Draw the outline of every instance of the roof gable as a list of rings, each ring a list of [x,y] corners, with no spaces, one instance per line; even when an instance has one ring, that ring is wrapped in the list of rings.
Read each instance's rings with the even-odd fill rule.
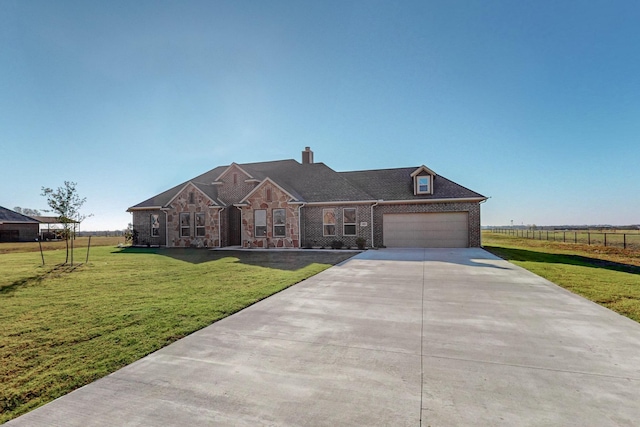
[[[412,178],[416,176],[421,175],[427,174],[432,176],[436,176],[436,173],[431,170],[422,164],[420,167],[419,167],[413,172],[410,175]]]
[[[284,193],[292,199],[292,201],[298,201],[298,199],[290,193],[277,183],[270,178],[267,178],[259,184],[240,201],[239,204],[246,203],[248,199],[249,199],[257,192],[262,188],[266,186],[266,184],[271,184]]]
[[[246,171],[236,163],[234,162],[224,170],[214,181],[217,182],[221,181],[224,177],[235,171],[243,174],[247,177],[244,179],[252,179],[254,178],[251,174]]]
[[[202,194],[203,196],[214,204],[214,206],[218,206],[218,201],[210,196],[197,185],[190,181],[189,181],[178,191],[175,194],[164,206],[169,206],[182,194],[190,187]],[[211,186],[214,190],[215,190],[215,187]]]

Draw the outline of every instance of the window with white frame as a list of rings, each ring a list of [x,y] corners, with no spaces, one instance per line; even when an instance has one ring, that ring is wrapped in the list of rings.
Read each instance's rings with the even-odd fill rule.
[[[190,237],[191,233],[191,223],[190,225],[191,216],[189,212],[182,212],[184,213],[180,213],[179,220],[180,218],[180,236],[183,237]]]
[[[335,213],[334,209],[323,209],[323,236],[335,236],[335,228],[336,222]]]
[[[273,237],[286,237],[286,213],[285,209],[273,209]]]
[[[151,236],[154,237],[159,237],[160,233],[159,232],[160,229],[159,216],[158,214],[152,214],[151,217]]]
[[[254,217],[255,237],[266,237],[267,233],[267,221],[266,210],[254,210]]]
[[[196,213],[195,216],[195,225],[196,235],[197,237],[201,237],[205,236],[205,213]]]
[[[416,178],[416,182],[417,194],[427,194],[431,193],[431,188],[430,181],[431,177],[427,175],[428,176],[419,176]]]
[[[343,208],[343,236],[356,236],[356,208]]]

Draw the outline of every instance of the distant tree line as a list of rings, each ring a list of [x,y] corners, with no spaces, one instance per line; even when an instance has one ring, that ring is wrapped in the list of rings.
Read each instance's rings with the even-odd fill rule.
[[[36,209],[26,208],[22,208],[18,206],[13,208],[13,210],[18,213],[28,216],[42,216],[40,211]]]
[[[77,236],[82,237],[94,236],[95,237],[99,236],[108,237],[116,237],[125,236],[127,230],[106,230],[102,231],[80,231],[76,233]]]

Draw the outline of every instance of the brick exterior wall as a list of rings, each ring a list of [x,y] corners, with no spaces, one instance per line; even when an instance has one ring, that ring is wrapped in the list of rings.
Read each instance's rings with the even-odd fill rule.
[[[145,246],[150,245],[157,246],[155,245],[164,246],[166,241],[166,219],[165,212],[158,210],[146,210],[142,211],[134,211],[132,220],[133,228],[137,233],[137,239],[134,243],[134,245],[141,245]],[[151,215],[157,215],[160,222],[159,231],[159,236],[155,237],[151,236]]]
[[[374,219],[376,226],[374,232],[374,242],[376,247],[382,246],[384,240],[382,223],[384,213],[417,213],[421,212],[425,213],[434,212],[468,212],[468,221],[469,247],[481,247],[480,206],[478,202],[469,202],[467,203],[437,203],[415,204],[379,205],[374,208]]]
[[[346,205],[316,206],[304,206],[302,209],[302,245],[308,247],[330,247],[334,240],[342,241],[345,247],[357,247],[356,240],[359,237],[365,238],[366,242],[365,246],[371,247],[371,205]],[[345,236],[343,225],[343,208],[356,208],[356,236]],[[335,236],[323,236],[323,213],[324,209],[333,209],[336,221],[335,232]],[[367,226],[361,226],[361,222],[366,222]]]
[[[248,200],[250,206],[242,208],[242,247],[263,248],[287,248],[300,247],[300,242],[298,230],[298,205],[293,205],[289,204],[290,196],[271,183],[267,182],[260,186]],[[286,218],[285,233],[285,237],[275,237],[273,225],[273,209],[285,209]],[[266,237],[255,237],[254,210],[262,209],[266,210],[267,224],[267,233]],[[270,192],[270,200],[267,193]]]
[[[218,224],[218,208],[210,208],[213,202],[190,183],[177,196],[166,210],[146,210],[133,212],[133,228],[138,233],[136,245],[156,245],[163,246],[168,243],[168,247],[219,247]],[[180,213],[190,213],[190,228],[188,236],[180,237]],[[195,213],[205,213],[205,219],[204,236],[196,236],[196,222]],[[159,236],[155,237],[151,236],[151,215],[158,215],[159,223]],[[190,193],[193,193],[193,203],[189,203],[190,199]]]
[[[218,196],[220,200],[229,205],[239,202],[256,187],[256,183],[252,182],[245,182],[249,177],[237,167],[234,165],[227,170],[219,179],[224,183],[218,186]],[[236,176],[234,182],[234,175]]]
[[[383,214],[390,213],[468,212],[469,247],[481,247],[480,218],[480,204],[476,202],[382,204],[374,207],[371,219],[371,204],[358,204],[338,203],[330,205],[307,205],[289,204],[291,196],[269,181],[265,181],[247,201],[249,206],[242,207],[241,229],[243,246],[263,248],[274,247],[330,247],[333,241],[341,241],[345,247],[357,247],[356,239],[360,237],[366,240],[365,247],[379,247],[383,245]],[[137,245],[167,245],[171,247],[210,247],[227,246],[229,242],[229,209],[237,209],[233,204],[239,202],[257,186],[257,182],[244,182],[249,177],[238,167],[233,165],[221,177],[217,188],[218,198],[228,206],[224,208],[212,208],[217,202],[212,201],[192,184],[188,184],[173,200],[170,207],[165,210],[133,211],[133,225],[138,234]],[[254,214],[255,209],[265,209],[267,214],[267,237],[255,237]],[[344,235],[343,212],[345,208],[356,208],[356,236]],[[274,237],[273,209],[285,209],[286,215],[285,237]],[[335,216],[335,236],[323,236],[323,213],[324,209],[332,209]],[[190,230],[188,236],[180,237],[180,213],[190,213]],[[205,236],[196,236],[195,213],[205,213]],[[160,223],[158,237],[151,237],[151,218],[153,214],[157,215]],[[302,229],[298,230],[300,212]],[[371,242],[372,226],[374,237]]]

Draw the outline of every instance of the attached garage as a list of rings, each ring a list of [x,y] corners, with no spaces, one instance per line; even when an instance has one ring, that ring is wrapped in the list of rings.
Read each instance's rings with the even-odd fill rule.
[[[469,247],[469,235],[468,212],[447,212],[443,213],[417,213],[383,214],[383,239],[385,247],[419,247],[446,248]]]

